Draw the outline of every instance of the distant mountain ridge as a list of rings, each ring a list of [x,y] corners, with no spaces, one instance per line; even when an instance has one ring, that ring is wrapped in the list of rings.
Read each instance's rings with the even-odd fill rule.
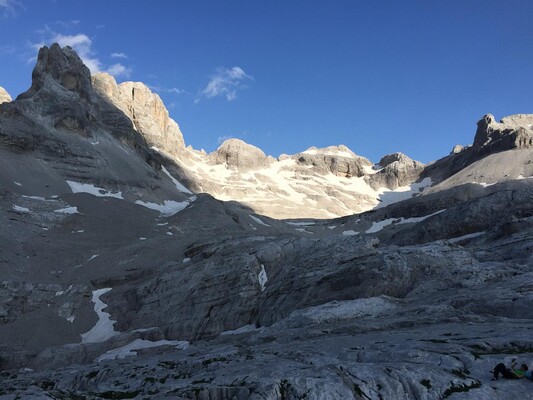
[[[278,158],[267,156],[258,148],[237,139],[229,139],[210,155],[187,146],[178,124],[171,118],[160,97],[142,82],[126,82],[119,84],[108,73],[98,73],[91,77],[73,50],[52,46],[39,56],[31,89],[18,97],[17,101],[27,102],[46,89],[54,93],[76,91],[89,106],[89,115],[80,110],[53,122],[56,128],[74,130],[85,136],[93,135],[93,142],[97,142],[95,127],[102,122],[117,133],[117,137],[141,151],[143,157],[157,158],[155,151],[170,160],[166,165],[191,191],[208,193],[221,200],[240,202],[261,214],[276,218],[329,218],[354,214],[419,194],[429,185],[435,185],[488,154],[516,148],[528,148],[532,146],[532,116],[522,114],[504,118],[500,124],[489,114],[480,120],[473,145],[465,148],[457,145],[451,155],[426,166],[400,153],[386,155],[375,165],[365,157],[359,156],[343,145],[318,149],[313,147],[295,155],[282,155]],[[105,111],[97,118],[92,115],[96,102],[102,110],[107,107],[100,96],[125,114]],[[118,121],[126,116],[135,134],[116,131],[118,127],[129,125]],[[527,170],[522,173],[507,175],[506,180],[528,175]],[[9,94],[3,90],[0,96],[11,107]],[[109,190],[120,190],[120,180],[110,186]],[[66,54],[70,64],[65,64],[61,54]],[[57,90],[51,83],[58,81]],[[32,112],[49,112],[41,109]]]

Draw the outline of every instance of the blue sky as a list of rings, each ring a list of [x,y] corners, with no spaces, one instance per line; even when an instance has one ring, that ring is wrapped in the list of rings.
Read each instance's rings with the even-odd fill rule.
[[[313,146],[345,144],[355,152],[377,162],[384,154],[400,151],[425,163],[446,155],[454,145],[472,143],[478,119],[490,112],[498,118],[514,113],[533,113],[533,1],[501,0],[397,1],[274,1],[244,0],[240,1],[56,0],[0,0],[0,84],[14,97],[29,87],[38,45],[58,40],[73,44],[92,69],[112,72],[119,81],[132,80],[145,82],[160,94],[174,119],[180,124],[187,145],[213,152],[224,138],[235,137],[257,146],[270,155],[292,154]]]

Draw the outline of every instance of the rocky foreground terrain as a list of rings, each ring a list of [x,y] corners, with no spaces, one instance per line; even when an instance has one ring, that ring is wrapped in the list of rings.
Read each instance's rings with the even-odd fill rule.
[[[109,75],[91,75],[73,50],[55,45],[40,50],[30,89],[13,100],[0,89],[0,398],[97,399],[137,398],[186,399],[487,399],[533,398],[533,381],[490,381],[489,371],[496,363],[516,358],[533,366],[533,115],[514,115],[497,122],[490,114],[479,120],[472,146],[456,146],[449,155],[426,166],[399,153],[385,156],[376,165],[341,145],[273,158],[243,141],[229,140],[211,155],[185,146],[183,135],[157,95],[140,83],[116,83]]]

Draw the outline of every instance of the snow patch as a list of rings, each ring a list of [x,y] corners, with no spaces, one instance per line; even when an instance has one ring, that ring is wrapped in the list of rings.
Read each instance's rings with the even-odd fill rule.
[[[252,215],[249,215],[250,218],[257,223],[264,226],[271,227],[271,226],[265,223],[260,219]]]
[[[263,264],[261,264],[261,270],[258,275],[258,280],[261,287],[261,291],[262,293],[265,289],[265,284],[267,283],[268,279],[267,274],[266,272]]]
[[[77,214],[79,213],[77,209],[77,207],[65,207],[67,208],[57,209],[59,210],[54,210],[55,213],[70,214]]]
[[[378,189],[379,198],[380,202],[375,208],[381,208],[397,202],[411,198],[414,194],[418,194],[426,188],[431,186],[432,182],[431,178],[424,178],[421,182],[412,184],[408,186],[400,187],[392,191],[386,188],[382,188]]]
[[[145,202],[138,200],[134,203],[153,210],[158,211],[165,216],[171,216],[186,208],[190,204],[189,201],[178,202],[171,200],[165,200],[164,204],[160,204],[151,202]]]
[[[18,186],[22,186],[22,184],[18,182],[14,181],[14,184]]]
[[[161,166],[163,171],[172,181],[175,185],[177,189],[181,192],[189,194],[192,194],[192,192],[188,189],[170,174],[168,170],[163,166]]]
[[[123,199],[121,191],[113,193],[103,188],[97,187],[91,184],[84,183],[72,181],[67,180],[66,182],[70,187],[73,193],[87,193],[99,197],[111,197],[121,199]]]
[[[187,263],[191,261],[191,258],[184,258],[183,261],[183,263]]]
[[[67,318],[67,321],[71,323],[73,323],[75,319],[75,316],[71,316]]]
[[[313,232],[309,231],[308,231],[304,228],[295,228],[295,230],[303,233],[314,234]]]
[[[143,241],[147,239],[146,237],[140,237],[139,240]]]
[[[105,341],[118,334],[114,329],[113,325],[117,322],[110,319],[110,314],[102,310],[108,306],[100,298],[100,296],[110,291],[113,288],[104,288],[93,291],[92,300],[94,303],[94,309],[98,316],[98,320],[95,326],[87,332],[81,335],[82,343],[97,343]]]
[[[13,205],[13,209],[16,211],[21,212],[29,212],[30,210],[29,208],[23,207],[17,205]]]
[[[333,225],[326,227],[331,230],[335,229],[337,226],[336,225]]]
[[[342,235],[348,236],[352,236],[357,235],[360,233],[353,230],[346,230],[348,231],[344,231],[343,230]]]
[[[396,224],[417,223],[422,221],[433,216],[441,213],[447,210],[444,209],[431,214],[425,216],[408,218],[406,219],[402,217],[398,218],[391,218],[377,222],[373,222],[373,225],[365,233],[375,233],[381,231],[384,227],[389,225],[395,222]]]
[[[98,257],[100,255],[98,254],[94,255],[93,255],[86,261],[90,261]]]
[[[153,341],[141,339],[137,339],[132,342],[124,346],[109,351],[103,354],[96,359],[96,363],[105,360],[123,359],[126,357],[133,356],[137,356],[137,350],[165,346],[173,346],[177,349],[181,350],[185,349],[190,346],[188,341],[173,341],[165,340]]]

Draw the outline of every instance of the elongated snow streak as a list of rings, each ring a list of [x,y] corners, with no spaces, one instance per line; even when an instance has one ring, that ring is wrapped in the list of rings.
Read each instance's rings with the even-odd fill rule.
[[[170,178],[175,185],[177,189],[181,192],[189,194],[192,194],[192,192],[188,189],[170,174],[168,170],[163,166],[162,165],[162,169],[165,174]]]
[[[102,310],[108,306],[104,302],[100,300],[100,296],[110,291],[112,288],[104,288],[93,291],[92,301],[94,302],[94,309],[98,316],[98,320],[95,326],[87,332],[81,335],[82,343],[96,343],[103,342],[118,334],[114,329],[113,325],[117,322],[110,319],[110,314]]]
[[[249,215],[250,218],[257,223],[264,226],[270,227],[271,226],[267,224],[260,219],[252,215]]]
[[[482,235],[486,233],[486,231],[480,231],[482,232],[477,232],[465,235],[462,236],[449,239],[447,240],[451,243],[454,243],[459,242],[463,240],[474,238]]]
[[[267,283],[268,279],[264,266],[265,265],[261,265],[261,270],[258,276],[259,283],[261,287],[261,288],[262,293],[265,289],[265,284]]]

